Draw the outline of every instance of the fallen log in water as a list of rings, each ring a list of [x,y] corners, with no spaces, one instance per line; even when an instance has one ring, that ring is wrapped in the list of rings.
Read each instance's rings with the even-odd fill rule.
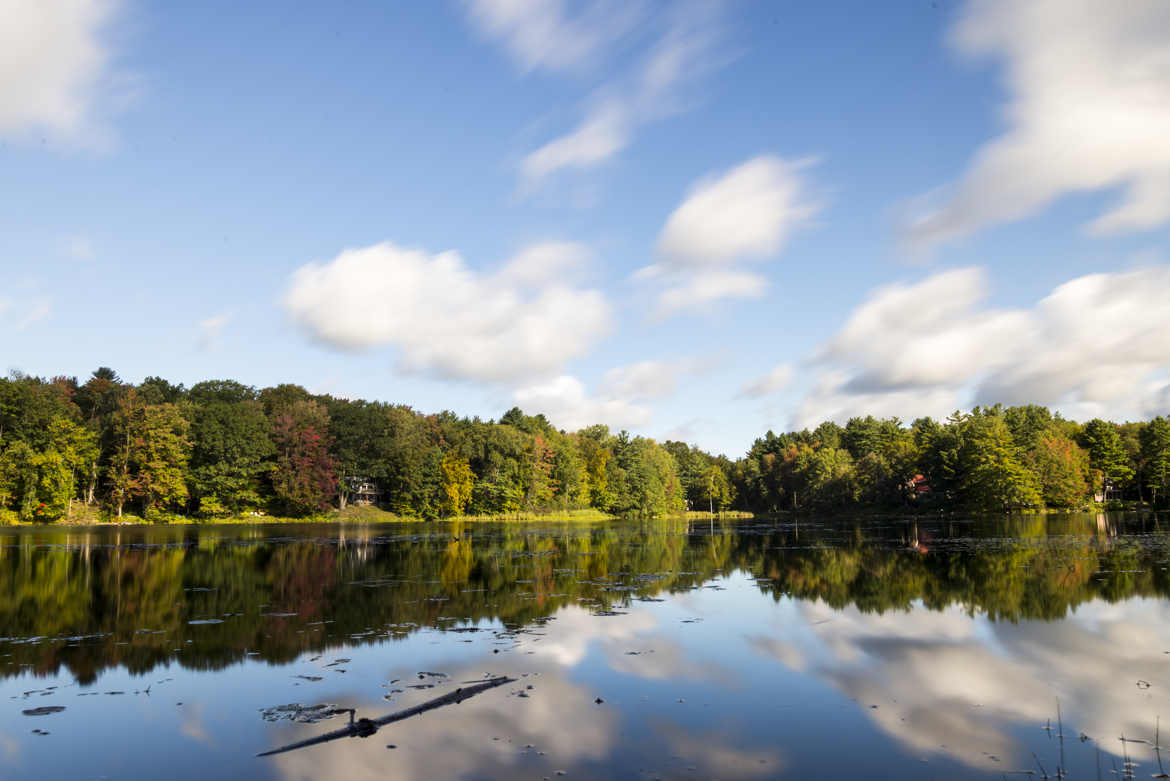
[[[258,753],[257,757],[268,756],[326,742],[345,737],[368,737],[376,732],[379,727],[417,715],[446,705],[457,704],[481,692],[508,683],[515,682],[516,678],[498,677],[479,683],[459,688],[442,696],[376,719],[354,719],[355,710],[350,710],[350,722],[346,727],[281,747]]]

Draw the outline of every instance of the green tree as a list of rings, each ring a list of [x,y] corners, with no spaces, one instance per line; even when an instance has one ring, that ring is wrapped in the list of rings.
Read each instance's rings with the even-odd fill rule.
[[[1152,495],[1151,501],[1156,507],[1160,501],[1164,503],[1170,495],[1170,421],[1160,416],[1150,421],[1141,432],[1141,452],[1145,465],[1145,476],[1146,484]]]
[[[1072,439],[1050,432],[1041,435],[1028,455],[1027,460],[1038,481],[1043,501],[1048,506],[1066,508],[1077,508],[1084,504],[1089,495],[1089,461],[1087,452],[1078,446]]]
[[[615,491],[614,508],[619,513],[643,517],[650,517],[682,511],[684,504],[682,487],[678,478],[674,460],[671,454],[651,440],[640,437],[631,439],[626,432],[621,432],[615,442],[615,463],[621,475],[611,475],[610,482],[622,490]]]
[[[699,500],[706,503],[708,511],[712,512],[723,509],[725,505],[730,504],[731,494],[731,486],[723,470],[715,463],[711,463],[704,472],[700,485]]]
[[[854,463],[848,449],[827,447],[815,449],[802,444],[796,461],[797,495],[801,507],[822,508],[840,507],[853,503],[857,497]]]
[[[112,433],[115,444],[108,474],[111,502],[120,518],[127,502],[138,498],[144,516],[148,515],[157,504],[177,505],[188,498],[186,475],[190,444],[187,438],[189,424],[174,404],[145,404],[135,392],[130,392],[120,400],[112,420]]]
[[[268,421],[259,402],[254,400],[224,401],[222,396],[210,396],[208,401],[196,408],[191,428],[192,450],[190,461],[190,492],[201,514],[211,516],[239,514],[262,506],[263,477],[271,471],[276,450],[271,438]]]
[[[1041,502],[1041,495],[1035,477],[1020,458],[1010,431],[1002,416],[994,413],[981,412],[977,410],[960,424],[961,443],[957,465],[960,494],[963,502],[970,506],[991,509],[1005,509],[1035,506]]]
[[[462,514],[472,497],[474,480],[468,460],[453,453],[448,453],[442,458],[440,479],[441,493],[440,510],[444,516],[457,516]]]
[[[1106,481],[1116,486],[1123,486],[1135,475],[1116,424],[1099,419],[1094,419],[1085,424],[1082,434],[1081,445],[1088,450],[1091,468],[1099,472]]]
[[[1053,429],[1054,419],[1049,410],[1045,407],[1037,405],[1025,405],[1009,407],[1003,411],[1003,417],[1011,433],[1014,442],[1019,452],[1030,452],[1039,446],[1042,438]]]

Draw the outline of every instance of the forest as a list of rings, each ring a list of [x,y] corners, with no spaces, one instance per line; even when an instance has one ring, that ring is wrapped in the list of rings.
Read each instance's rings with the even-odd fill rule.
[[[545,418],[513,408],[493,422],[445,411],[426,415],[402,405],[316,395],[292,383],[258,389],[230,380],[203,381],[187,388],[153,376],[134,386],[103,366],[83,382],[71,377],[38,378],[15,372],[0,381],[0,523],[122,519],[131,514],[146,521],[209,520],[255,516],[318,517],[356,501],[375,504],[400,517],[420,519],[586,511],[616,516],[655,517],[691,510],[759,512],[950,509],[977,512],[1042,509],[1077,510],[1098,502],[1136,502],[1164,508],[1170,486],[1170,421],[1160,416],[1145,422],[1069,421],[1039,405],[978,407],[940,421],[861,418],[778,435],[769,431],[736,461],[675,441],[660,442],[595,425],[573,432],[560,431]]]

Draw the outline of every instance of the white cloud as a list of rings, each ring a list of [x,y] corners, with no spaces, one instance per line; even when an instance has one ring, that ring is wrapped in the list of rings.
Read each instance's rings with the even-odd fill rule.
[[[591,258],[591,252],[587,246],[574,242],[547,242],[532,245],[522,250],[509,260],[501,272],[502,277],[520,283],[531,285],[539,285],[574,277],[582,270]]]
[[[760,398],[777,392],[785,388],[790,384],[793,374],[793,367],[789,364],[785,363],[779,365],[757,378],[743,385],[739,393],[740,397],[751,398]]]
[[[813,428],[828,419],[843,424],[851,417],[869,415],[881,418],[897,417],[907,421],[927,415],[941,420],[960,407],[963,399],[958,389],[948,386],[903,389],[868,392],[853,390],[850,386],[850,375],[845,371],[831,370],[823,373],[803,399],[792,417],[791,424],[793,429]]]
[[[571,132],[544,145],[525,157],[522,163],[521,172],[526,183],[530,185],[559,170],[570,168],[588,168],[608,160],[628,144],[631,130],[627,109],[621,103],[611,101],[600,106],[590,114],[580,126]]]
[[[683,86],[717,66],[716,43],[719,36],[718,14],[721,3],[693,2],[674,5],[665,15],[667,19],[665,31],[632,71],[617,78],[597,91],[597,95],[576,128],[548,142],[526,156],[521,165],[522,188],[530,191],[552,174],[565,169],[587,169],[606,162],[629,145],[638,127],[678,112],[683,108],[679,93]]]
[[[658,360],[648,360],[613,368],[606,372],[599,393],[606,398],[624,398],[634,401],[647,401],[664,399],[674,394],[679,380],[685,375],[704,373],[708,367],[708,363],[692,359],[678,359],[670,361]]]
[[[1029,217],[1063,195],[1122,187],[1122,199],[1088,225],[1089,233],[1104,234],[1151,228],[1170,220],[1170,86],[1170,5],[1162,0],[1128,0],[1122,3],[1103,3],[1092,0],[1041,0],[1024,4],[1009,0],[981,0],[970,3],[951,35],[952,45],[967,56],[1002,60],[1009,101],[1004,110],[1007,131],[979,149],[957,183],[933,199],[933,207],[921,208],[906,229],[910,243],[921,248],[962,237],[990,225]]]
[[[691,443],[696,441],[699,428],[709,428],[710,421],[705,419],[697,418],[692,418],[668,429],[659,437],[659,441],[678,441]]]
[[[816,207],[810,200],[800,170],[808,165],[807,161],[789,162],[774,156],[761,156],[747,161],[716,177],[707,177],[694,186],[686,199],[669,217],[658,240],[658,253],[671,264],[681,266],[714,266],[734,263],[745,259],[767,257],[778,252],[791,232],[815,213]]]
[[[961,383],[972,373],[1012,360],[1020,353],[1019,342],[1033,331],[1031,314],[1021,311],[979,310],[978,305],[987,295],[986,273],[980,268],[966,268],[936,274],[912,285],[891,285],[878,289],[857,309],[829,343],[825,352],[827,358],[848,363],[862,370],[852,381],[853,389],[885,391],[920,386]]]
[[[110,69],[112,51],[105,34],[120,5],[116,0],[8,0],[3,7],[4,22],[0,26],[0,135],[33,132],[47,132],[66,138],[79,138],[99,132],[96,116],[103,107],[99,105],[108,96],[113,76]]]
[[[552,282],[537,287],[516,280],[533,265],[522,257],[495,274],[469,269],[455,251],[431,256],[419,250],[403,249],[388,242],[364,248],[347,250],[325,264],[311,263],[294,272],[284,303],[289,314],[312,335],[333,348],[354,350],[383,346],[397,347],[402,369],[456,379],[509,382],[554,374],[567,360],[585,355],[609,329],[611,310],[600,292]]]
[[[704,374],[711,369],[711,362],[693,358],[681,358],[672,360],[648,360],[608,369],[594,395],[590,396],[585,386],[578,378],[568,375],[519,389],[512,394],[514,402],[529,413],[544,413],[555,425],[568,430],[575,430],[601,422],[615,429],[635,428],[646,425],[650,420],[653,412],[642,403],[664,399],[674,394],[680,379],[686,375]]]
[[[570,14],[563,0],[466,0],[465,6],[469,20],[482,36],[502,44],[520,68],[526,71],[541,69],[557,71],[577,69],[594,61],[602,51],[626,34],[637,21],[641,11],[639,3],[610,0],[591,0],[575,15]]]
[[[206,349],[214,346],[218,343],[223,330],[233,317],[228,313],[220,313],[199,322],[199,334],[197,342],[199,349]]]
[[[704,271],[695,273],[683,274],[672,277],[676,282],[668,286],[659,294],[657,305],[653,311],[656,318],[660,319],[691,310],[701,310],[713,303],[728,298],[749,299],[762,297],[767,289],[767,280],[759,274],[737,271]]]
[[[634,272],[635,281],[661,281],[662,286],[654,313],[659,319],[728,298],[750,299],[762,297],[769,283],[762,275],[742,270],[741,264],[778,254],[791,232],[807,222],[819,208],[809,195],[802,171],[810,161],[789,161],[769,155],[754,158],[718,175],[705,177],[693,186],[684,201],[669,216],[657,242],[659,261]]]
[[[1033,398],[1073,400],[1105,410],[1118,403],[1137,412],[1167,412],[1148,396],[1170,384],[1164,375],[1170,364],[1170,266],[1158,266],[1127,272],[1081,276],[1060,286],[1038,304],[1035,311],[1032,342],[1037,348],[1023,352],[1030,346],[1021,340],[1019,360],[1003,362],[979,389],[980,401],[996,395],[1011,403]]]
[[[1083,276],[1060,285],[1051,294],[1029,309],[992,309],[981,305],[988,289],[984,270],[973,268],[942,272],[917,283],[882,287],[860,306],[817,357],[825,368],[795,416],[796,427],[863,414],[912,416],[944,414],[972,403],[1037,403],[1052,406],[1076,417],[1143,415],[1166,413],[1170,392],[1170,265]]]
[[[542,413],[555,425],[563,429],[572,431],[596,424],[605,424],[615,429],[635,428],[649,422],[651,413],[649,409],[622,399],[590,397],[583,383],[575,377],[563,375],[550,381],[519,389],[513,395],[515,403],[530,414]]]

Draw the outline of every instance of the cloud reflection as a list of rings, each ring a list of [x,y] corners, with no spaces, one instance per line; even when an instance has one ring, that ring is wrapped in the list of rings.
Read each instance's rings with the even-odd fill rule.
[[[791,669],[808,671],[856,701],[876,726],[915,753],[947,756],[970,766],[986,769],[989,754],[1030,766],[1030,754],[1045,738],[1041,729],[1050,719],[1055,726],[1059,700],[1069,741],[1082,732],[1098,741],[1102,750],[1121,755],[1120,735],[1152,739],[1156,720],[1164,709],[1165,701],[1134,685],[1139,680],[1160,681],[1170,639],[1152,628],[1168,626],[1170,607],[1158,600],[1133,599],[1120,606],[1097,600],[1083,604],[1062,622],[992,622],[981,616],[970,618],[960,606],[937,612],[917,607],[904,614],[867,615],[852,607],[838,612],[817,601],[795,604],[806,625],[783,640],[765,635],[748,636],[747,641],[759,654],[776,659]],[[1014,730],[1035,729],[1036,744],[1022,745]],[[1130,744],[1129,754],[1141,753],[1144,748]]]
[[[616,712],[594,706],[592,692],[559,676],[553,667],[534,675],[514,664],[494,669],[493,673],[518,677],[520,682],[487,692],[468,701],[385,727],[369,739],[348,739],[281,755],[275,760],[281,778],[291,781],[342,778],[352,781],[369,778],[384,779],[389,771],[398,779],[449,779],[461,777],[510,778],[526,767],[543,775],[581,761],[605,759],[617,739]],[[389,709],[383,701],[372,701],[359,706],[359,713],[378,714],[437,696],[440,690],[427,690],[423,695]],[[452,671],[452,681],[479,679],[483,673],[478,668]],[[304,730],[287,729],[273,739],[275,743],[304,737]],[[317,724],[315,732],[327,731]],[[515,696],[522,690],[527,696]]]

